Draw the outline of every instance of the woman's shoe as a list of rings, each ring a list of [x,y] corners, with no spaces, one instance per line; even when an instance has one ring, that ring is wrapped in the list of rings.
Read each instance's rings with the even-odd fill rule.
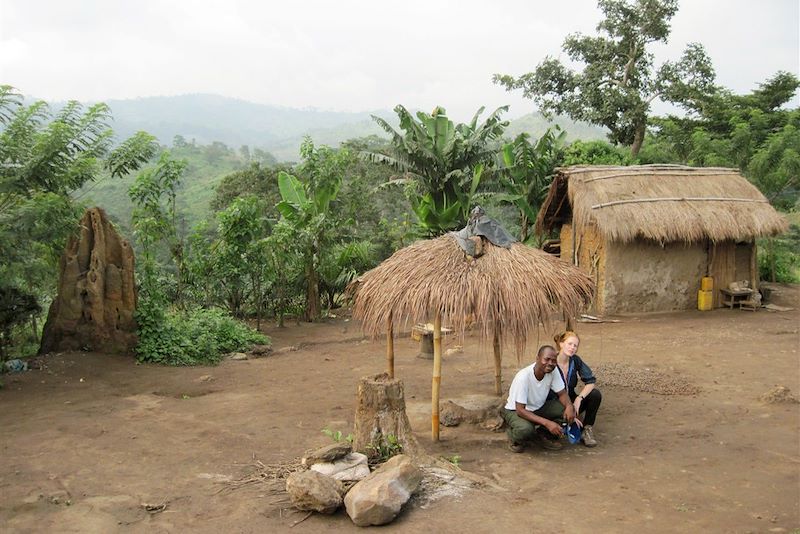
[[[586,447],[593,447],[597,446],[597,442],[593,434],[593,429],[591,425],[587,425],[583,427],[582,434],[582,441]]]

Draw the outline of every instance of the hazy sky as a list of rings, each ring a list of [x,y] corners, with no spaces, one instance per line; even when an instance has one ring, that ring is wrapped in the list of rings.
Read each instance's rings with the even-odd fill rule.
[[[514,1],[360,0],[277,2],[237,0],[0,0],[0,82],[15,86],[27,96],[52,100],[98,100],[192,93],[213,93],[266,104],[348,111],[388,109],[399,103],[412,108],[429,109],[442,104],[458,120],[467,120],[478,107],[511,104],[511,118],[534,110],[533,103],[490,83],[493,73],[521,74],[530,71],[547,55],[558,56],[564,37],[571,32],[593,33],[600,16],[594,0]],[[715,64],[718,82],[738,92],[748,92],[779,70],[800,71],[800,1],[794,0],[685,0],[673,21],[670,44],[655,48],[657,60],[676,59],[688,42],[701,41]]]

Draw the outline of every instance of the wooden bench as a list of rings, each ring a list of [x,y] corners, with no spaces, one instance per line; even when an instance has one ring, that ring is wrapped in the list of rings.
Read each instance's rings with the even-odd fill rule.
[[[726,288],[720,288],[720,292],[723,296],[723,305],[727,306],[732,310],[737,303],[741,307],[741,303],[748,301],[753,292],[752,289],[731,290]]]
[[[746,309],[756,312],[761,306],[761,296],[758,292],[754,292],[749,298],[742,300],[738,301],[739,307],[741,309]]]

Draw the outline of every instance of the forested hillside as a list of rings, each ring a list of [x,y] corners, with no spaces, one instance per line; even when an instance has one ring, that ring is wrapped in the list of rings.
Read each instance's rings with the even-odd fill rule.
[[[309,135],[319,144],[335,146],[349,139],[384,134],[370,116],[376,115],[396,125],[396,117],[391,110],[355,113],[325,111],[313,109],[295,109],[264,105],[216,95],[196,94],[107,101],[114,115],[114,129],[119,138],[125,138],[140,130],[144,130],[156,136],[161,143],[169,145],[177,134],[189,141],[204,146],[218,141],[236,149],[243,145],[261,148],[271,153],[280,161],[299,161],[299,147],[305,135]],[[532,113],[511,122],[507,136],[512,137],[524,131],[537,138],[546,130],[548,123],[539,113]],[[604,132],[600,128],[558,117],[554,122],[568,131],[568,138],[588,140],[604,138]]]

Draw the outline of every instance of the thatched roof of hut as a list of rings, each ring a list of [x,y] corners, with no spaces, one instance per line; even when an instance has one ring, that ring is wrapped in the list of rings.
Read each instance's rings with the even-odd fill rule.
[[[390,314],[395,325],[431,321],[438,310],[444,323],[460,335],[474,320],[487,338],[498,329],[500,337],[513,340],[520,355],[529,336],[542,322],[546,323],[556,314],[577,315],[590,301],[594,292],[594,282],[582,271],[557,257],[519,243],[514,243],[508,248],[498,247],[484,240],[484,254],[476,258],[467,255],[450,233],[435,239],[419,241],[398,251],[378,266],[362,276],[355,292],[354,317],[362,321],[364,331],[375,336],[385,333]]]
[[[629,242],[641,237],[661,242],[713,240],[746,240],[778,234],[787,230],[786,220],[775,211],[764,196],[735,169],[719,168],[698,168],[676,165],[646,165],[642,166],[578,166],[559,169],[537,219],[536,230],[541,234],[571,220],[578,227],[595,223],[600,233],[609,241]]]

